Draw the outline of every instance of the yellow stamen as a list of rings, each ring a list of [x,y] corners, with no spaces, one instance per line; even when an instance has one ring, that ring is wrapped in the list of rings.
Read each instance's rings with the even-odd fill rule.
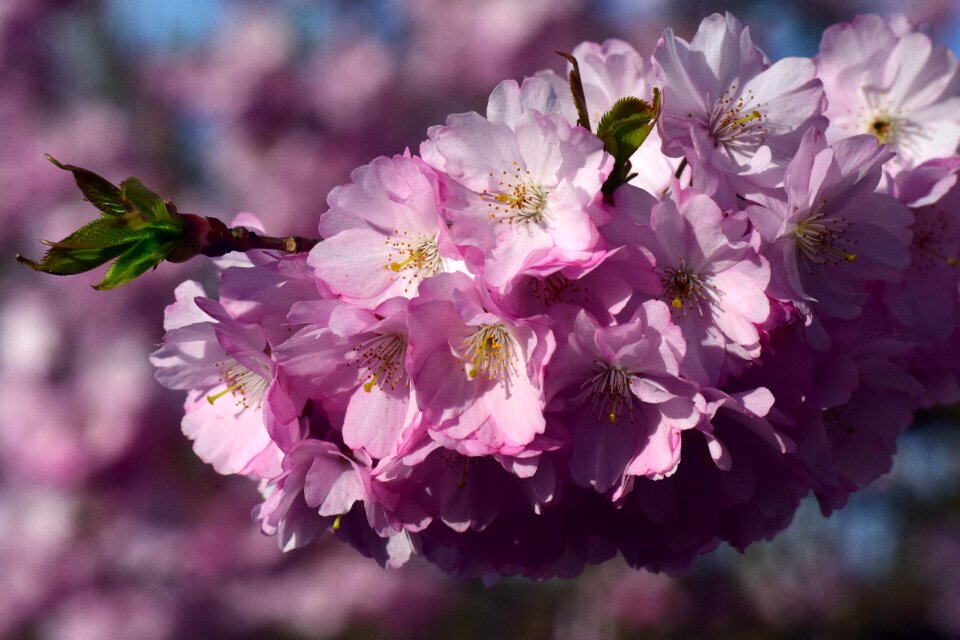
[[[222,391],[216,394],[206,396],[207,401],[212,405],[214,405],[215,401],[227,394],[237,390],[238,386],[234,385],[232,386],[228,386]]]
[[[503,325],[497,323],[478,326],[474,333],[464,341],[462,347],[465,351],[465,361],[470,363],[471,367],[468,371],[469,377],[473,379],[484,376],[489,380],[506,383],[513,369],[512,338]]]

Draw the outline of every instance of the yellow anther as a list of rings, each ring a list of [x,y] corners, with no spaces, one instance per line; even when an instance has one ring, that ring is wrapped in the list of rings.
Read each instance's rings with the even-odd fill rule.
[[[733,125],[742,125],[754,120],[758,120],[762,118],[762,114],[758,111],[755,110],[749,114],[733,121]]]

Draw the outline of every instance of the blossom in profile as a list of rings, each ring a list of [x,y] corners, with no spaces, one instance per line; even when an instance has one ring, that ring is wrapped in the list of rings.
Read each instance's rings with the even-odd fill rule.
[[[218,303],[206,298],[198,282],[188,281],[177,287],[177,301],[167,308],[165,320],[166,335],[163,344],[151,357],[160,383],[169,388],[188,390],[182,429],[194,442],[194,449],[198,456],[223,474],[249,474],[262,479],[278,474],[282,453],[270,437],[265,422],[265,401],[274,376],[275,366],[270,356],[265,353],[268,342],[265,332],[257,325],[246,325],[233,320]]]

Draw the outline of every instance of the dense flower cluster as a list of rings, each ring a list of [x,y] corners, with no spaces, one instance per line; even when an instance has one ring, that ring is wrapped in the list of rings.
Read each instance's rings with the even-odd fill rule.
[[[812,491],[826,513],[843,505],[850,494],[889,470],[897,438],[919,407],[960,399],[960,338],[956,330],[960,134],[960,76],[956,59],[900,18],[865,17],[826,30],[817,58],[769,61],[730,14],[707,17],[689,43],[667,30],[649,60],[623,42],[585,43],[574,49],[589,118],[595,124],[623,98],[663,99],[656,127],[629,161],[637,175],[611,192],[606,186],[617,161],[606,141],[584,126],[564,77],[549,71],[499,85],[490,96],[486,114],[458,114],[430,130],[418,153],[377,158],[332,192],[318,230],[325,239],[306,256],[254,252],[222,260],[217,302],[194,281],[181,284],[165,318],[166,338],[152,358],[164,386],[188,391],[183,427],[199,456],[220,472],[259,479],[264,498],[254,517],[289,550],[328,530],[389,567],[420,554],[453,575],[572,576],[619,553],[631,566],[678,572],[722,541],[741,549],[786,527],[802,498]]]

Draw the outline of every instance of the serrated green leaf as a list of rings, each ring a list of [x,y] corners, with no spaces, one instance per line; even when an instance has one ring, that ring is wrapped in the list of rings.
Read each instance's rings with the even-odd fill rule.
[[[100,283],[93,287],[98,290],[113,289],[132,280],[162,262],[167,254],[173,247],[172,243],[159,241],[156,237],[148,236],[138,241],[117,258]]]
[[[597,134],[601,139],[605,137],[616,124],[618,122],[628,118],[638,116],[653,119],[656,117],[652,106],[642,99],[630,96],[619,99],[608,112],[603,115],[598,125]]]
[[[632,174],[630,159],[648,137],[659,117],[661,106],[659,89],[654,88],[652,102],[648,103],[636,97],[627,97],[617,101],[611,109],[603,117],[598,126],[598,136],[603,141],[605,149],[614,157],[614,167],[603,186],[601,192],[610,197],[619,186],[629,181]]]
[[[130,177],[121,182],[121,200],[128,215],[135,216],[146,223],[173,219],[163,199],[145,186],[136,177]]]
[[[54,243],[46,243],[59,248],[68,249],[84,249],[99,248],[135,242],[145,231],[131,229],[125,226],[122,219],[112,218],[100,218],[82,227],[62,240]]]
[[[49,154],[45,154],[46,159],[62,170],[70,171],[73,175],[77,185],[86,199],[90,202],[106,216],[121,216],[125,214],[125,209],[121,201],[121,192],[119,188],[97,174],[81,167],[61,163]]]

